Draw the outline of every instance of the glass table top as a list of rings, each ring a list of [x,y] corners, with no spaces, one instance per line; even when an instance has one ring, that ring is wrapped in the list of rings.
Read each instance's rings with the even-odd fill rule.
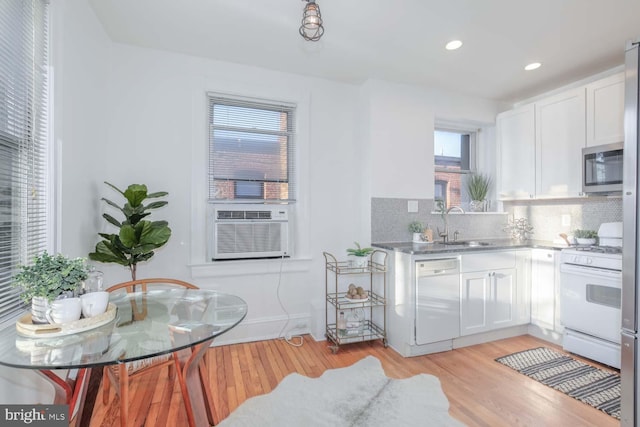
[[[15,324],[0,331],[0,364],[19,368],[38,369],[63,369],[99,366],[128,362],[164,354],[187,348],[214,338],[233,328],[244,319],[247,313],[247,303],[239,297],[210,290],[173,288],[143,292],[128,293],[123,289],[110,294],[110,302],[116,305],[117,309],[114,320],[102,326],[69,335],[54,337],[24,337],[16,331]]]

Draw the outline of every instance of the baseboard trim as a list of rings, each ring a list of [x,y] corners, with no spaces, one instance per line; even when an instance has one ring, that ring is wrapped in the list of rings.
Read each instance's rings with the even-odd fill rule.
[[[309,313],[301,313],[288,316],[284,315],[245,320],[234,328],[213,340],[212,346],[218,346],[266,340],[274,339],[296,335],[308,334],[310,332],[309,325],[311,320]]]

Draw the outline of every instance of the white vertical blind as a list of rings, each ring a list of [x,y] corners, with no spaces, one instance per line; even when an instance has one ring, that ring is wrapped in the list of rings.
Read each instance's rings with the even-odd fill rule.
[[[233,98],[209,94],[209,201],[242,201],[259,202],[272,201],[289,202],[295,200],[295,105]]]
[[[46,195],[48,104],[48,13],[49,5],[47,0],[1,0],[0,5],[0,320],[7,318],[23,306],[18,298],[19,290],[10,286],[11,280],[19,265],[29,263],[34,256],[46,249],[48,212]]]

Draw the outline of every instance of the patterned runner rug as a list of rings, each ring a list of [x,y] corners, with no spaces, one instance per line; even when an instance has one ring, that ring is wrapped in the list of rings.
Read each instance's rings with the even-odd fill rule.
[[[497,358],[496,361],[505,365],[525,375],[602,411],[620,420],[620,376],[586,364],[549,348],[541,347]]]

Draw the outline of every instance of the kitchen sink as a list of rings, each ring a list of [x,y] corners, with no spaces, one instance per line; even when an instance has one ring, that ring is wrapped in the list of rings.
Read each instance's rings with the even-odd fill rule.
[[[442,244],[449,246],[455,246],[474,247],[479,247],[490,246],[490,243],[481,241],[448,241]]]

